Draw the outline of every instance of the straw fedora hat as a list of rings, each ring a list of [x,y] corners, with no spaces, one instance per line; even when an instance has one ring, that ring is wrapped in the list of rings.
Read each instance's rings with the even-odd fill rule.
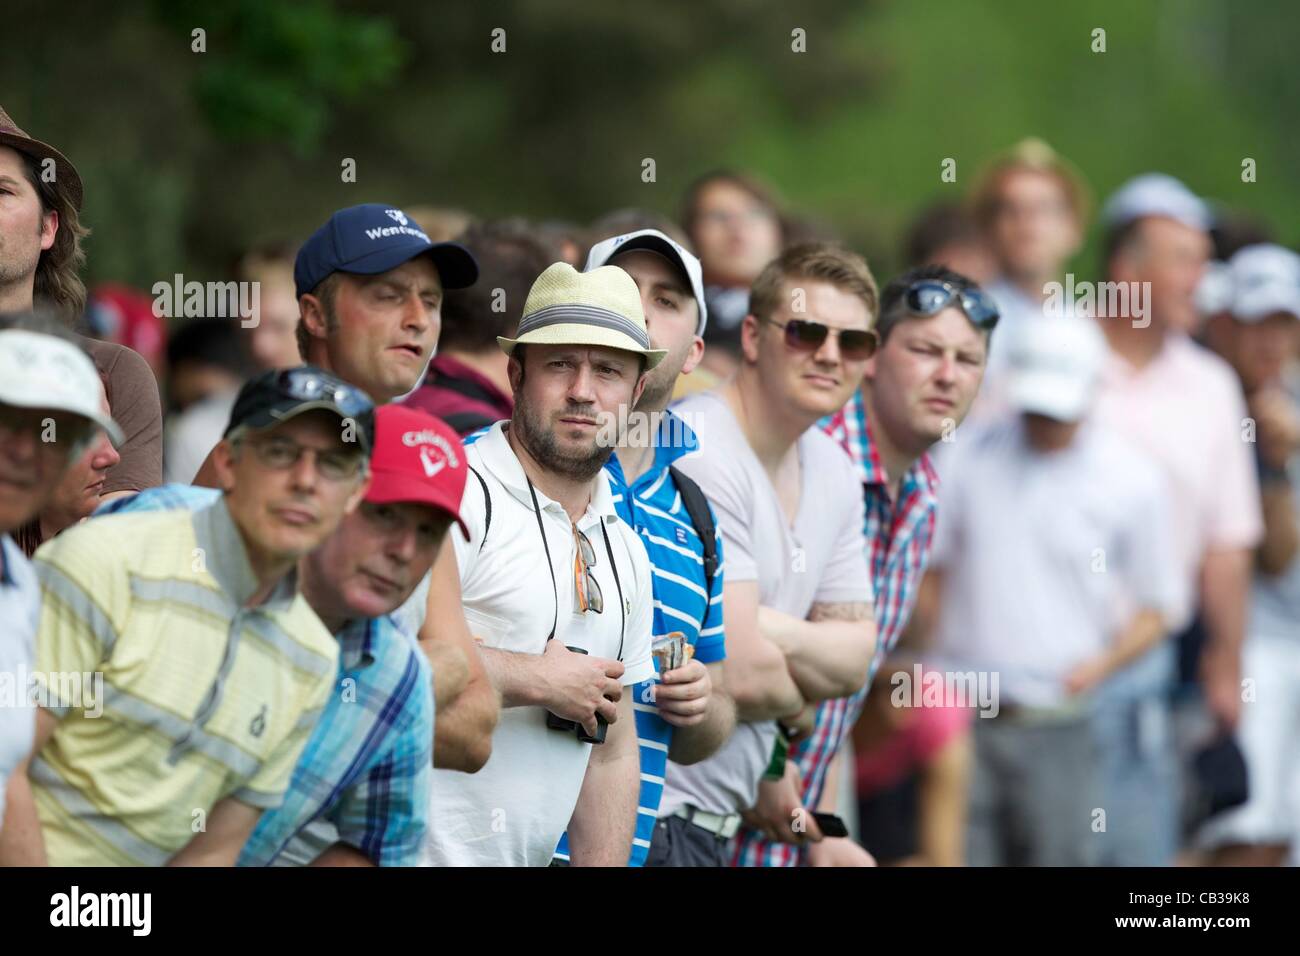
[[[82,181],[75,167],[60,151],[49,145],[27,135],[0,106],[0,146],[6,146],[39,160],[52,159],[55,164],[55,179],[58,187],[63,190],[73,208],[79,211],[82,205],[83,193]]]
[[[497,337],[498,344],[509,355],[517,344],[590,345],[632,352],[646,356],[646,370],[656,366],[668,352],[651,348],[638,288],[629,274],[617,266],[604,266],[582,274],[565,262],[557,262],[548,267],[533,284],[526,301],[516,338]]]

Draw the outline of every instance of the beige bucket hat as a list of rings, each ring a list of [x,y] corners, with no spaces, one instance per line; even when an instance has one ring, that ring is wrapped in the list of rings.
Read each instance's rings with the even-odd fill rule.
[[[654,368],[668,352],[651,348],[639,291],[630,275],[618,266],[604,266],[582,274],[566,263],[558,262],[548,267],[533,284],[526,301],[516,338],[498,337],[498,344],[509,355],[517,344],[590,345],[632,352],[646,356],[646,369]]]

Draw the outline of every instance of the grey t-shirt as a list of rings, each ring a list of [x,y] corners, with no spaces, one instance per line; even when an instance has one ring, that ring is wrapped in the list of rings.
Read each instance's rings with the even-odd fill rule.
[[[861,487],[847,454],[819,429],[811,427],[798,441],[801,478],[800,500],[793,528],[787,521],[775,490],[724,399],[715,392],[694,394],[675,405],[673,411],[684,418],[700,439],[701,451],[680,460],[676,465],[698,483],[713,505],[724,544],[726,582],[757,581],[761,605],[804,619],[815,603],[873,602],[863,534],[864,510]],[[718,814],[733,813],[754,805],[760,779],[770,760],[777,732],[775,721],[739,722],[733,735],[712,757],[687,767],[669,761],[659,816],[667,816],[683,805]]]

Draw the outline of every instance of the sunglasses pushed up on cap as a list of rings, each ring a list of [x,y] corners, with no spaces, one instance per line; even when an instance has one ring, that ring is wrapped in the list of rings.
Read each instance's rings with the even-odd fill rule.
[[[327,409],[346,421],[354,422],[355,438],[368,458],[374,443],[375,415],[373,402],[365,392],[318,368],[310,366],[301,366],[296,368],[264,372],[245,383],[236,399],[225,434],[268,428],[304,412],[316,409]]]
[[[909,313],[927,317],[935,315],[956,301],[973,324],[984,330],[992,330],[999,320],[999,311],[992,297],[977,287],[959,289],[951,284],[937,279],[925,279],[915,282],[906,289],[903,298],[904,305]]]
[[[302,401],[325,401],[333,404],[349,418],[374,412],[374,404],[366,393],[357,388],[330,376],[324,375],[311,368],[299,367],[278,371],[276,384],[282,392],[292,398]]]

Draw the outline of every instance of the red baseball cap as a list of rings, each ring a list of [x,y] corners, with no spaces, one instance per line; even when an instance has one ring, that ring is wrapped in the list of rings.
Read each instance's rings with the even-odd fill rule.
[[[373,504],[408,502],[429,504],[453,517],[465,535],[469,534],[459,514],[468,468],[463,444],[455,431],[442,420],[416,409],[388,403],[376,409],[375,442],[370,462],[372,478],[365,500]]]

